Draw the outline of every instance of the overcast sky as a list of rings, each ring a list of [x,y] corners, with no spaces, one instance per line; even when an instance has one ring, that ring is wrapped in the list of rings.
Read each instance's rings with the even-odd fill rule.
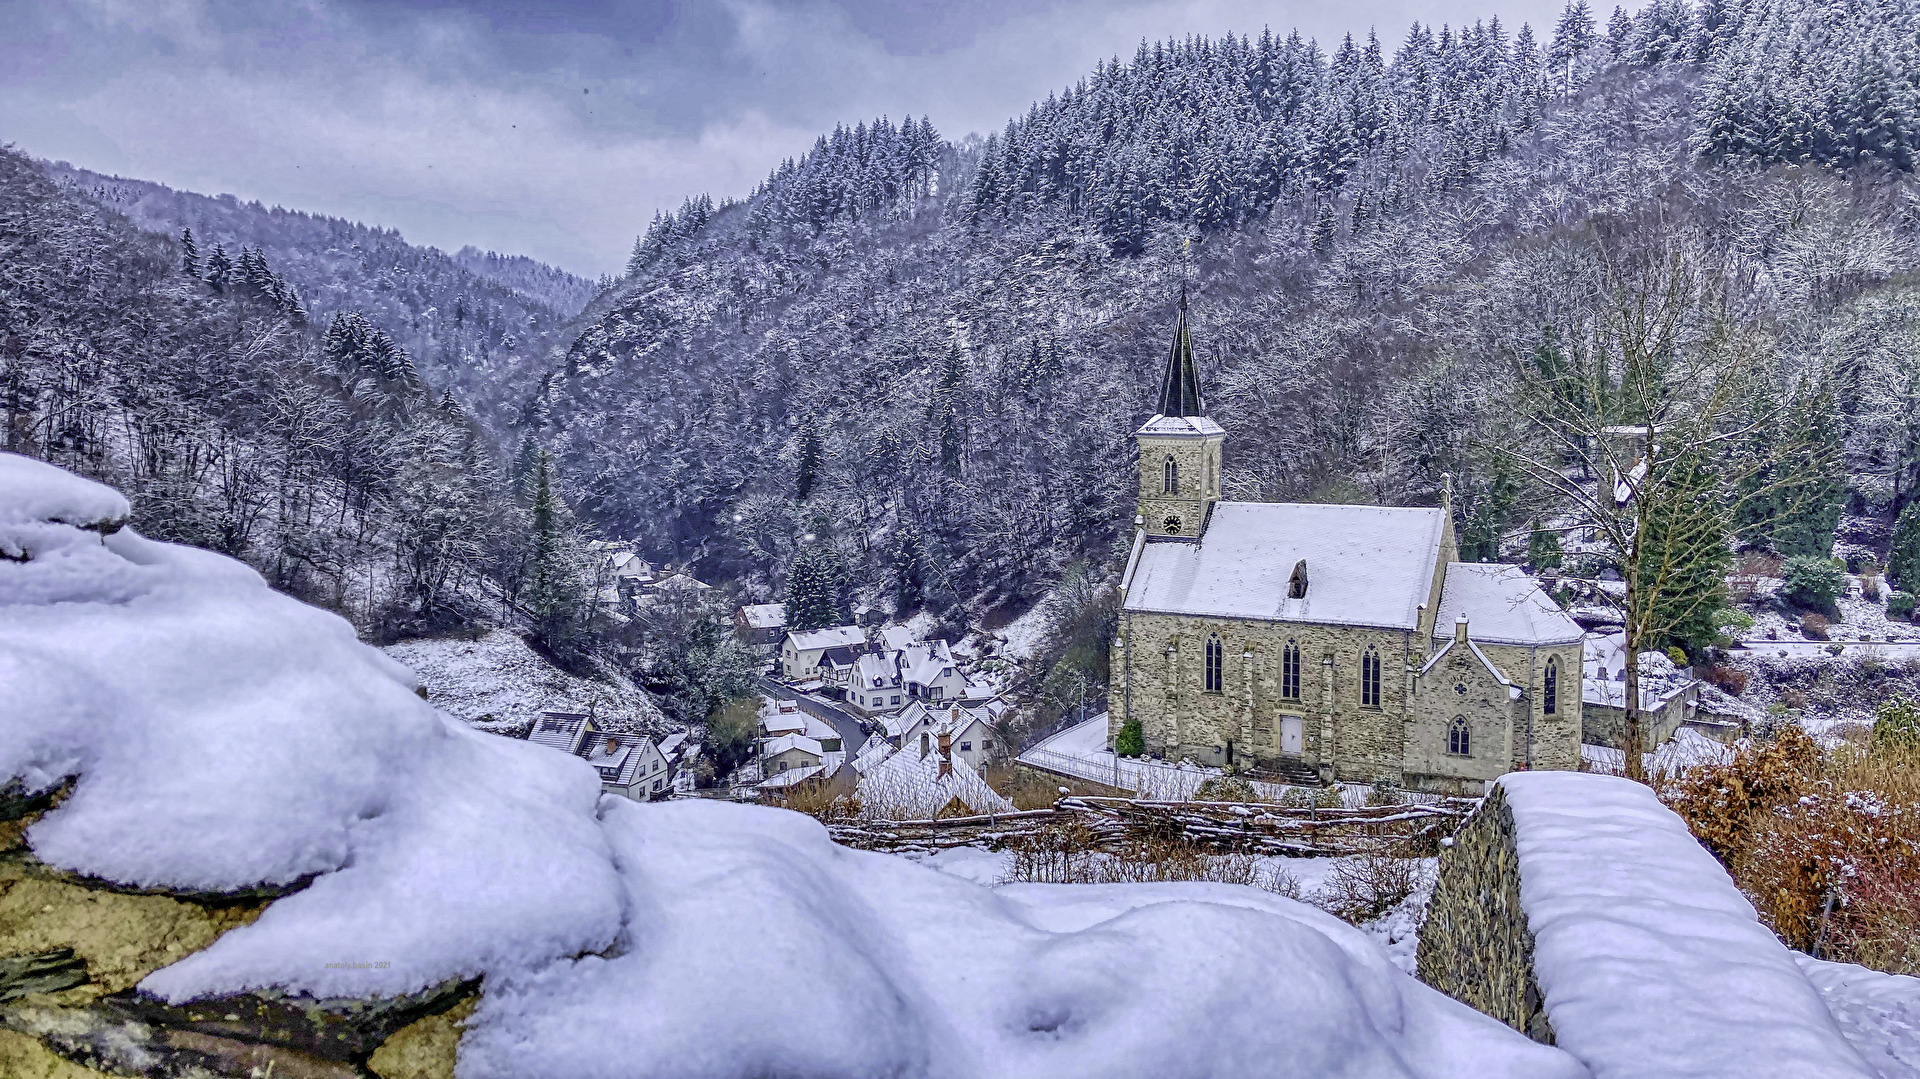
[[[1343,0],[1340,4],[1294,0],[874,0],[538,3],[532,0],[455,3],[332,0],[280,3],[209,0],[0,0],[0,142],[84,167],[399,228],[409,240],[452,250],[466,244],[531,255],[586,275],[616,271],[656,208],[674,208],[686,194],[745,195],[783,157],[802,154],[821,131],[874,116],[928,115],[946,137],[996,130],[1035,99],[1072,82],[1104,56],[1130,57],[1141,38],[1296,28],[1326,44],[1375,28],[1392,48],[1414,20],[1458,25],[1497,14],[1511,31],[1527,20],[1545,38],[1563,0]]]

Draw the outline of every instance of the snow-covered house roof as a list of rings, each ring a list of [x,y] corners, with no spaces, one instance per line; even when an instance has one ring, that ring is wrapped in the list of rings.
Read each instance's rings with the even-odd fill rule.
[[[802,767],[789,769],[775,774],[759,782],[758,786],[763,789],[776,789],[790,787],[821,775],[827,770],[821,765],[807,765]]]
[[[1444,510],[1340,505],[1224,502],[1216,504],[1203,539],[1146,542],[1126,582],[1126,610],[1135,611],[1415,629],[1438,561],[1444,522]],[[1289,585],[1300,563],[1305,562],[1307,585],[1304,598],[1289,598]]]
[[[712,586],[698,580],[683,572],[676,572],[659,580],[654,587],[659,590],[681,590],[692,591],[709,590]]]
[[[772,629],[783,628],[786,623],[785,607],[783,603],[745,605],[740,609],[743,620],[748,627],[754,629]]]
[[[932,818],[957,798],[972,813],[1012,812],[1013,804],[993,790],[963,758],[943,758],[936,752],[922,757],[915,748],[896,750],[866,770],[859,780],[858,793],[865,810],[897,818]]]
[[[790,631],[787,638],[794,650],[803,652],[820,649],[863,645],[867,638],[864,628],[854,625],[849,625],[802,631]]]
[[[587,714],[552,711],[545,711],[528,732],[528,741],[569,753],[575,752],[588,725]]]
[[[763,756],[772,757],[792,749],[797,749],[817,757],[822,756],[825,752],[819,741],[804,734],[787,734],[769,740],[763,750]]]
[[[906,681],[930,686],[941,679],[953,677],[956,673],[955,660],[948,644],[944,639],[910,645],[900,656],[901,674]]]
[[[1583,639],[1584,631],[1539,585],[1536,580],[1516,565],[1455,562],[1448,564],[1435,627],[1436,636],[1452,632],[1451,627],[1458,617],[1468,617],[1472,639],[1488,643],[1523,645],[1569,644]]]
[[[837,670],[851,670],[855,662],[861,657],[861,653],[852,646],[836,646],[825,649],[816,662],[816,666],[827,667]]]
[[[657,755],[650,740],[640,735],[594,731],[581,745],[578,754],[598,769],[603,782],[622,787],[631,786],[642,777],[649,764]]]
[[[898,651],[903,650],[915,642],[915,637],[909,627],[903,625],[885,626],[879,631],[884,647],[889,650]]]
[[[855,685],[865,689],[893,688],[900,686],[900,672],[897,652],[871,653],[859,657],[855,664],[853,675]]]

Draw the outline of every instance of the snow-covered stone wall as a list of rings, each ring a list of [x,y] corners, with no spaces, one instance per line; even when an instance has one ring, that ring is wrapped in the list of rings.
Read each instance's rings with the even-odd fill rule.
[[[1418,973],[1426,983],[1582,1060],[1597,1078],[1686,1076],[1692,1079],[1871,1079],[1877,1074],[1848,1040],[1792,953],[1764,926],[1722,868],[1647,787],[1621,778],[1566,772],[1508,774],[1442,853],[1438,881],[1420,947]]]

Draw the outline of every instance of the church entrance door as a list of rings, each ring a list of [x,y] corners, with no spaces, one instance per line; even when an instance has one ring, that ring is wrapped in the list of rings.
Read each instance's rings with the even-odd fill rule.
[[[1303,724],[1301,716],[1281,716],[1281,753],[1298,756],[1302,753],[1302,738]]]

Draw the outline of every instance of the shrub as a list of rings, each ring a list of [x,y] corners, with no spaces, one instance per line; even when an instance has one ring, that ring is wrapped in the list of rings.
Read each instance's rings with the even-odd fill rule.
[[[1564,560],[1563,550],[1557,532],[1539,529],[1538,522],[1528,538],[1527,563],[1536,574],[1560,568]]]
[[[1810,640],[1828,640],[1829,621],[1825,616],[1815,613],[1807,613],[1800,619],[1800,628],[1803,636]]]
[[[1910,697],[1902,696],[1887,701],[1880,705],[1872,729],[1872,740],[1875,745],[1920,748],[1920,703]]]
[[[1883,590],[1880,576],[1875,575],[1863,575],[1862,580],[1862,597],[1868,601],[1877,602],[1881,599]]]
[[[1846,576],[1844,570],[1834,564],[1832,560],[1811,556],[1803,556],[1787,560],[1784,567],[1784,585],[1781,595],[1790,602],[1802,608],[1820,611],[1833,611],[1836,599],[1846,591]]]
[[[1142,722],[1136,717],[1129,717],[1122,725],[1115,738],[1115,750],[1118,755],[1125,757],[1140,757],[1144,752],[1144,739]]]
[[[1375,920],[1412,895],[1422,883],[1422,862],[1416,859],[1396,857],[1383,854],[1369,854],[1344,859],[1336,863],[1328,875],[1320,899],[1320,905],[1331,913],[1353,924]]]
[[[1340,792],[1336,787],[1312,788],[1290,787],[1284,793],[1280,804],[1287,808],[1342,808],[1344,803]]]
[[[1676,669],[1684,670],[1690,666],[1690,662],[1684,650],[1677,645],[1668,647],[1665,651],[1666,656]]]
[[[1916,598],[1914,594],[1906,591],[1895,591],[1890,594],[1887,601],[1887,613],[1890,618],[1910,618],[1915,608]]]
[[[1193,801],[1236,802],[1256,802],[1264,800],[1249,780],[1235,776],[1208,778],[1200,783],[1193,795]]]
[[[1753,617],[1744,611],[1734,607],[1721,608],[1715,615],[1716,625],[1732,630],[1736,633],[1751,630],[1755,624]]]
[[[1366,803],[1371,806],[1379,806],[1400,805],[1405,803],[1406,798],[1397,780],[1389,776],[1381,776],[1374,781],[1368,792]]]
[[[1749,684],[1750,676],[1748,672],[1726,664],[1716,664],[1705,672],[1705,680],[1728,694],[1737,696],[1743,693]]]
[[[1887,565],[1887,574],[1905,591],[1920,591],[1920,501],[1909,504],[1898,516]]]

